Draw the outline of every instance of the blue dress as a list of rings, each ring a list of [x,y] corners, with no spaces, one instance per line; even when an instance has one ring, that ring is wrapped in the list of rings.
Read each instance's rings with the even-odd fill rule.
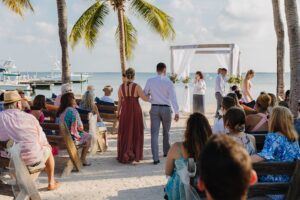
[[[180,155],[180,158],[176,160],[175,161],[175,168],[172,175],[169,178],[167,184],[165,188],[165,191],[168,197],[168,200],[183,200],[185,199],[185,195],[184,184],[181,182],[179,174],[176,172],[180,170],[187,166],[188,160],[183,157],[181,150],[181,144],[178,143],[177,142]]]
[[[268,133],[266,137],[265,142],[263,149],[258,155],[268,161],[279,162],[292,162],[296,160],[296,159],[300,159],[300,150],[298,141],[289,141],[287,137],[278,133]],[[262,176],[259,178],[259,182],[289,182],[290,180],[290,176],[286,175],[265,175],[267,176]],[[282,199],[285,197],[282,195],[271,195],[270,197],[273,199]]]

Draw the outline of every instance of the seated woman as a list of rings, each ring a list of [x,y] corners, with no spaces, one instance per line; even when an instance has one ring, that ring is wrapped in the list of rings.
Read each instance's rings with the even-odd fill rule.
[[[264,146],[262,151],[256,155],[251,156],[252,162],[271,161],[276,162],[291,162],[297,160],[295,159],[300,159],[300,150],[298,140],[298,136],[293,126],[293,116],[290,110],[282,106],[278,106],[273,108],[272,114],[270,119],[269,132],[266,137]],[[258,181],[265,182],[287,182],[290,180],[290,176],[286,175],[269,175],[265,176],[261,176]],[[272,194],[272,199],[283,199],[283,196],[279,197],[278,195],[274,196]]]
[[[212,130],[213,134],[224,134],[228,132],[229,131],[225,129],[223,118],[222,116],[224,116],[225,115],[227,110],[236,105],[234,99],[231,97],[227,97],[229,96],[225,97],[224,97],[222,101],[221,108],[222,113],[218,115],[221,116],[217,118],[216,117]]]
[[[247,150],[250,155],[252,155],[256,153],[256,142],[254,137],[255,136],[244,133],[245,129],[245,125],[246,117],[244,112],[241,108],[234,107],[229,109],[223,117],[224,121],[225,129],[226,127],[228,131],[229,129],[228,135],[232,137],[232,138],[243,146]]]
[[[242,95],[240,90],[235,90],[234,92],[236,95],[238,99],[239,105],[242,107],[246,114],[253,114],[257,112],[252,108],[244,104],[241,99],[242,99]]]
[[[67,127],[70,131],[72,138],[74,141],[76,145],[82,145],[83,147],[82,153],[81,155],[81,159],[84,166],[87,166],[92,165],[86,161],[86,156],[91,145],[91,135],[85,132],[84,131],[83,125],[78,112],[75,108],[76,104],[76,101],[73,93],[66,93],[61,96],[61,101],[60,106],[57,113],[57,123],[65,123]]]
[[[45,109],[46,109],[45,103],[46,101],[46,99],[44,95],[37,95],[34,99],[33,104],[32,104],[30,113],[34,116],[36,117],[40,124],[44,123],[45,118],[44,114],[42,110]]]
[[[271,116],[272,110],[275,106],[277,106],[278,103],[277,100],[276,96],[272,93],[268,93],[268,94],[271,98],[271,102],[269,107],[268,108],[268,112]]]
[[[207,119],[203,114],[199,113],[195,113],[189,116],[187,123],[187,127],[184,136],[184,141],[173,144],[169,151],[167,156],[165,170],[165,175],[170,176],[165,189],[166,195],[169,200],[185,200],[186,198],[184,190],[184,185],[179,174],[181,174],[180,171],[187,167],[187,163],[189,158],[193,158],[196,162],[198,160],[201,151],[208,139],[212,134],[211,128]]]
[[[257,114],[253,114],[247,115],[246,120],[246,131],[247,133],[260,132],[267,132],[268,130],[268,114],[267,110],[271,103],[271,97],[267,94],[261,94],[258,98],[256,102],[256,107],[255,105],[256,110],[258,113]]]

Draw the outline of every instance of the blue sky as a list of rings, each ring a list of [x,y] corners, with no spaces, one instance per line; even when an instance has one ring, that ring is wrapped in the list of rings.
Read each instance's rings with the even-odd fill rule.
[[[155,66],[159,61],[170,63],[169,45],[208,43],[235,43],[239,45],[242,53],[241,63],[244,72],[251,68],[257,71],[273,72],[276,68],[276,40],[273,23],[271,0],[148,0],[174,18],[174,25],[177,35],[175,41],[163,41],[149,29],[142,19],[137,18],[128,11],[126,12],[138,31],[138,45],[134,53],[134,59],[127,64],[134,67],[138,72],[149,72],[154,71]],[[58,38],[56,0],[32,0],[35,9],[34,13],[28,13],[22,18],[12,13],[0,4],[0,59],[14,59],[19,71],[50,71],[54,58],[60,58],[60,46]],[[114,34],[117,24],[117,17],[115,12],[111,10],[110,15],[106,18],[104,28],[94,49],[88,50],[81,43],[73,50],[69,49],[72,70],[78,72],[116,72],[120,71],[119,56]],[[94,1],[90,0],[67,0],[69,20],[69,31],[74,23],[79,17]],[[215,55],[196,55],[192,64],[192,71],[199,70],[206,72],[213,72],[219,65]],[[287,55],[285,63],[289,61]],[[288,63],[285,67],[288,72]]]

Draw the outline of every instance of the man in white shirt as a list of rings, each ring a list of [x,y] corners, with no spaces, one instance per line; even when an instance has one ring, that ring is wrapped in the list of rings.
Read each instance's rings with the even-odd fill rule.
[[[104,96],[99,100],[110,103],[114,103],[114,101],[111,97],[112,91],[113,93],[113,88],[109,85],[108,85],[103,88]]]
[[[157,76],[149,79],[146,84],[144,91],[145,95],[150,95],[150,101],[152,105],[150,112],[151,124],[151,147],[153,158],[153,164],[157,164],[160,163],[159,156],[158,136],[159,136],[160,125],[162,122],[163,130],[163,151],[165,157],[168,152],[170,147],[169,138],[169,133],[171,126],[172,117],[172,113],[171,104],[173,108],[175,113],[174,121],[179,121],[179,107],[177,101],[175,89],[173,84],[166,76],[166,65],[163,63],[157,63]]]
[[[227,73],[227,69],[225,68],[219,68],[218,71],[218,76],[216,77],[215,88],[215,95],[217,102],[217,108],[216,112],[215,117],[218,117],[218,112],[221,107],[222,99],[226,94],[225,85],[226,87],[226,78],[225,78]]]

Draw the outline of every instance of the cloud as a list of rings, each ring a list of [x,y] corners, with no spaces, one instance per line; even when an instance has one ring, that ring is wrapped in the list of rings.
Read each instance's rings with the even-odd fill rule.
[[[45,22],[36,22],[35,25],[37,29],[40,33],[40,34],[44,34],[50,36],[54,36],[54,35],[56,36],[58,32],[58,27],[55,25]]]
[[[191,0],[172,0],[170,5],[171,7],[172,8],[178,11],[178,10],[187,12],[188,10],[189,12],[193,11],[195,6],[193,4]]]

